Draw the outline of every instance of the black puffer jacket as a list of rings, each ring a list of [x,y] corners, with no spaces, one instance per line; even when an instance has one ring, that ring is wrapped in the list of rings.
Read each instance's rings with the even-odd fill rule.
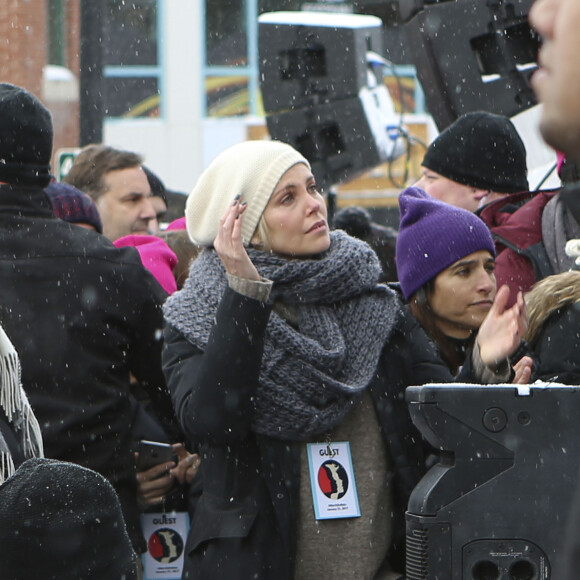
[[[292,443],[254,434],[250,429],[252,398],[256,388],[262,355],[264,333],[271,309],[270,305],[247,298],[228,288],[217,312],[216,323],[204,352],[191,344],[172,326],[166,326],[163,360],[168,384],[181,425],[191,440],[200,443],[203,457],[196,487],[200,494],[194,513],[186,550],[185,578],[209,580],[221,578],[293,580],[300,470],[300,443]],[[389,464],[394,465],[398,512],[390,559],[393,567],[402,571],[400,555],[404,537],[404,509],[410,492],[425,470],[425,444],[411,423],[404,396],[405,387],[430,382],[450,382],[454,380],[446,366],[439,359],[435,348],[406,308],[401,305],[396,325],[382,354],[376,375],[369,387],[389,455]],[[467,364],[460,378],[471,383],[475,381]]]

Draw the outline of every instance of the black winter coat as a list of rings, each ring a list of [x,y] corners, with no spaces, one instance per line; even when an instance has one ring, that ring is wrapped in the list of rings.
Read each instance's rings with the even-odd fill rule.
[[[202,580],[249,578],[293,580],[300,469],[299,443],[289,443],[253,433],[250,428],[252,396],[256,388],[262,358],[264,333],[271,309],[270,305],[247,298],[227,288],[217,313],[216,322],[204,353],[188,342],[173,326],[166,325],[163,358],[167,381],[181,425],[190,439],[201,444],[202,462],[196,485],[200,494],[192,519],[192,525],[186,548],[185,578]],[[425,445],[411,423],[404,398],[405,387],[430,382],[453,382],[453,377],[437,355],[436,349],[407,309],[401,306],[398,321],[384,350],[374,379],[369,387],[389,453],[389,464],[395,465],[395,479],[398,496],[396,505],[406,506],[409,493],[425,471]],[[390,554],[391,564],[402,572],[400,554],[404,538],[404,507],[401,507],[395,538],[394,553]],[[462,374],[462,380],[474,382],[468,363]]]
[[[130,372],[143,384],[165,421],[174,419],[160,363],[162,317],[161,306],[166,294],[142,264],[136,251],[131,248],[117,249],[103,236],[53,217],[51,204],[43,189],[2,185],[0,189],[0,320],[20,356],[22,368],[22,382],[42,430],[46,456],[79,464],[97,471],[109,479],[119,494],[132,540],[142,547],[131,436],[134,408],[130,395]]]
[[[534,354],[537,358],[532,377],[532,381],[538,380],[573,385],[580,385],[580,303],[566,305],[554,311],[547,320],[535,343]]]

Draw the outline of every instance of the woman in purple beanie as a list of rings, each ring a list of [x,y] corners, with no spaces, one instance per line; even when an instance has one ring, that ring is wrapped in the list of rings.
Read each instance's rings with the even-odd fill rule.
[[[417,187],[409,187],[399,196],[400,224],[397,242],[396,259],[400,287],[412,313],[438,347],[440,355],[453,374],[457,374],[471,348],[478,348],[475,338],[486,316],[505,309],[509,296],[509,289],[506,285],[498,291],[494,274],[495,260],[495,247],[489,229],[480,218],[468,211],[436,200]],[[531,370],[531,359],[525,359],[516,369],[519,381],[525,382]],[[520,308],[524,308],[523,298],[520,292],[516,300]]]

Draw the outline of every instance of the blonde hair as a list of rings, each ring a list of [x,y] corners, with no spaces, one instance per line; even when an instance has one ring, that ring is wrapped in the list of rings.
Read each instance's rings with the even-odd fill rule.
[[[267,224],[263,212],[252,237],[251,241],[251,245],[255,248],[265,252],[271,252],[271,247],[269,235],[270,230]]]
[[[569,271],[549,276],[536,283],[529,292],[525,295],[525,299],[528,316],[528,328],[524,337],[533,348],[546,321],[555,311],[564,306],[580,302],[580,271]]]

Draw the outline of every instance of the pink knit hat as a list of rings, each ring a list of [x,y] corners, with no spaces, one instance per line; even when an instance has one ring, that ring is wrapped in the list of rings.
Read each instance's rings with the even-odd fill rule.
[[[177,284],[173,273],[173,269],[176,265],[178,260],[177,256],[164,240],[156,236],[148,235],[128,235],[114,241],[113,244],[117,247],[131,246],[136,248],[140,255],[143,264],[154,276],[167,293],[170,295],[177,290]]]
[[[185,217],[181,217],[169,223],[167,227],[166,226],[166,231],[179,230],[185,230],[186,228],[186,219]]]

